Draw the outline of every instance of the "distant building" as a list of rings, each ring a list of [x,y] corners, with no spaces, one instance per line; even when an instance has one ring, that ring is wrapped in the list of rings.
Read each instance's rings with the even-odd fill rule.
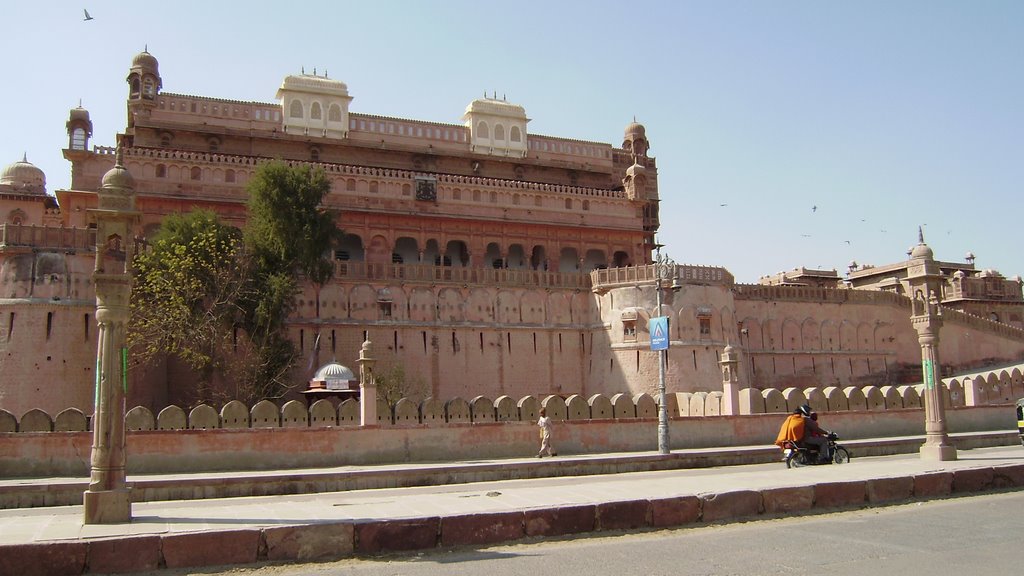
[[[333,185],[324,204],[337,211],[345,237],[335,253],[335,278],[318,292],[305,287],[287,330],[301,356],[292,376],[294,398],[312,386],[330,390],[331,380],[315,378],[320,357],[354,367],[362,340],[372,339],[379,371],[396,368],[440,399],[455,397],[638,393],[654,391],[658,371],[647,330],[655,300],[654,236],[660,226],[658,172],[644,125],[628,123],[620,145],[533,134],[524,108],[494,94],[469,102],[457,124],[358,113],[347,84],[323,75],[301,73],[284,78],[273,102],[245,102],[164,91],[157,59],[145,51],[135,56],[128,71],[127,124],[116,140],[136,187],[136,209],[142,213],[136,241],[153,235],[167,214],[208,207],[234,226],[245,224],[246,184],[260,162],[276,158],[322,168]],[[759,387],[814,386],[901,382],[913,377],[921,356],[909,320],[906,296],[887,284],[900,265],[875,278],[865,270],[852,271],[844,280],[834,271],[800,269],[754,285],[739,285],[723,267],[680,265],[672,269],[680,290],[663,289],[663,315],[671,316],[668,386],[673,393],[720,390],[719,353],[730,343],[741,356],[741,384]],[[89,144],[94,130],[87,111],[78,106],[66,121],[72,185],[48,197],[43,173],[23,159],[5,168],[0,179],[0,407],[19,415],[36,406],[53,414],[68,406],[92,411],[96,334],[92,277],[96,241],[85,214],[96,205],[101,180],[114,164],[115,148]],[[942,357],[950,369],[1024,357],[1020,283],[974,269],[952,268],[946,302],[980,318],[949,310]],[[170,403],[186,405],[200,399],[189,371],[169,359],[131,372],[128,403],[157,410]]]

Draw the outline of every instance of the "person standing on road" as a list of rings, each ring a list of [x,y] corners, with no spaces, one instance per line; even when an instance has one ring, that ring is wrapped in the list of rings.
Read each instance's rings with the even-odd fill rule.
[[[543,407],[540,411],[540,417],[538,421],[541,443],[540,450],[536,456],[541,459],[546,453],[549,456],[555,456],[558,454],[552,450],[551,440],[552,424],[551,419],[546,415],[546,411]]]

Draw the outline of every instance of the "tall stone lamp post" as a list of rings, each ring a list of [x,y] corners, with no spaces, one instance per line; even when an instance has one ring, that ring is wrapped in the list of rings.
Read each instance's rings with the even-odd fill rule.
[[[677,291],[682,287],[679,283],[676,264],[670,257],[661,253],[662,244],[655,243],[656,256],[654,266],[656,286],[656,308],[655,317],[651,319],[651,348],[658,353],[659,378],[658,383],[659,406],[658,419],[658,453],[665,455],[670,453],[670,448],[667,395],[666,390],[667,355],[670,340],[669,323],[667,318],[662,317],[662,293],[665,288],[665,284],[671,280],[670,288],[673,292]]]
[[[126,484],[125,428],[124,424],[127,387],[127,356],[126,337],[131,289],[130,267],[134,248],[133,228],[140,214],[135,211],[135,185],[132,177],[122,164],[119,153],[116,165],[103,176],[98,196],[98,208],[88,210],[90,221],[95,224],[95,263],[93,276],[97,306],[98,337],[93,425],[93,442],[91,450],[91,475],[88,488],[84,493],[84,524],[107,524],[128,522],[132,519],[130,489]]]
[[[912,297],[912,307],[911,322],[917,333],[922,353],[922,367],[924,387],[925,421],[925,441],[920,450],[920,457],[925,460],[952,461],[957,459],[957,449],[950,443],[946,429],[939,357],[939,334],[942,323],[942,317],[939,296],[943,279],[940,268],[934,259],[932,250],[924,243],[923,232],[919,229],[919,244],[912,249],[907,279]]]
[[[371,348],[373,344],[367,338],[361,347],[358,359],[360,374],[360,426],[378,425],[376,383],[373,368],[376,361],[372,356]]]

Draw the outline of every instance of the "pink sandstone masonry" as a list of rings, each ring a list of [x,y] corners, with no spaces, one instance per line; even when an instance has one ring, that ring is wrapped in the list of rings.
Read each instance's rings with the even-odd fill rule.
[[[214,429],[132,431],[127,434],[128,474],[199,472],[203,471],[317,468],[392,462],[422,462],[519,457],[536,453],[537,434],[534,422],[468,422],[451,424],[353,427]],[[92,434],[85,432],[0,433],[0,477],[86,476]],[[554,431],[556,448],[563,454],[653,451],[656,447],[657,418],[557,421]],[[783,416],[778,414],[738,416],[677,417],[669,420],[673,449],[770,445],[774,440]],[[822,414],[822,422],[847,440],[896,438],[919,435],[923,432],[923,409],[900,409],[881,412],[861,411]],[[1016,424],[1012,405],[952,408],[946,412],[951,433],[1014,431]]]

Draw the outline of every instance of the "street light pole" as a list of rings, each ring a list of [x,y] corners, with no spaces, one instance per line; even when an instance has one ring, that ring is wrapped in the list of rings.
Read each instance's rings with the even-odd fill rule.
[[[670,453],[667,397],[666,388],[667,346],[657,351],[659,372],[658,389],[659,400],[658,425],[658,450],[660,454],[666,455]],[[667,255],[663,257],[661,253],[661,244],[655,243],[656,256],[655,260],[656,300],[656,316],[660,317],[662,312],[662,292],[664,282],[675,276],[675,263]],[[670,342],[670,334],[667,337]],[[672,288],[675,288],[675,281]]]

